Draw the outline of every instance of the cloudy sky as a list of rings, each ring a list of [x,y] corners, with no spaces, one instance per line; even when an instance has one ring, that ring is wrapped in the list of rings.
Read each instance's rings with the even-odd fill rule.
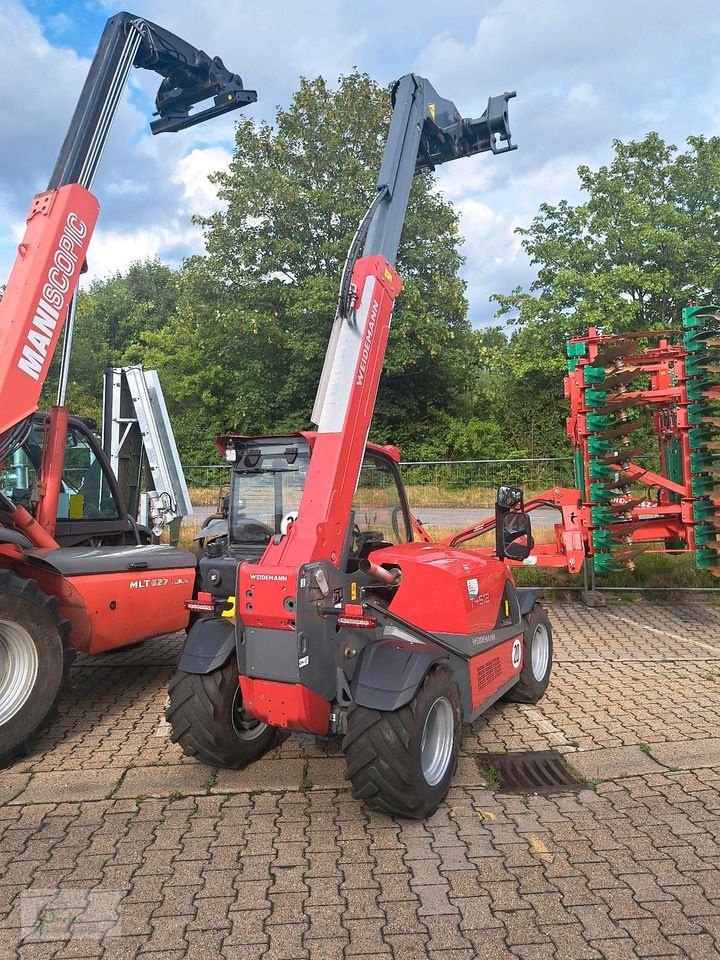
[[[502,157],[485,156],[440,167],[439,186],[460,211],[471,316],[476,327],[492,323],[494,310],[488,296],[530,283],[533,273],[513,230],[528,223],[542,202],[578,199],[576,168],[581,162],[596,166],[611,159],[613,138],[640,139],[651,129],[680,146],[690,134],[720,134],[720,71],[716,65],[720,25],[717,0],[446,0],[443,4],[398,0],[391,4],[374,0],[222,0],[139,0],[131,11],[162,25],[224,60],[260,97],[244,114],[271,122],[277,105],[288,105],[300,75],[332,79],[356,66],[384,84],[411,70],[429,78],[440,94],[454,101],[463,115],[478,116],[490,95],[516,88],[519,97],[511,103],[511,123],[518,151]],[[105,20],[118,10],[117,0],[2,0],[0,7],[0,95],[3,123],[0,157],[0,282],[8,276],[32,194],[44,189]],[[173,266],[201,247],[201,234],[188,221],[193,213],[213,210],[216,200],[206,175],[228,163],[234,121],[228,116],[179,134],[149,135],[148,94],[155,92],[154,74],[136,71],[121,109],[94,188],[103,210],[89,257],[92,276],[108,275],[142,256],[156,256]]]

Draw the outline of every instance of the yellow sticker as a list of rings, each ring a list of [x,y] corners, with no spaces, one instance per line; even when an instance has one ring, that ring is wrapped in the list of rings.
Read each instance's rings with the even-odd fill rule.
[[[82,519],[84,515],[84,495],[80,493],[70,494],[68,498],[68,518],[72,520],[78,519]]]
[[[428,111],[434,123],[435,120],[436,114],[436,105],[433,103],[429,103],[428,106]]]
[[[222,612],[222,617],[234,620],[235,616],[236,608],[236,596],[231,596],[227,598],[227,603],[229,604],[229,608]]]
[[[356,602],[357,598],[357,582],[352,582],[350,586],[351,594],[351,600]]]
[[[509,602],[506,598],[505,603],[505,618],[509,617]]]
[[[388,282],[392,282],[393,278],[393,275],[389,269],[385,268],[384,272],[384,276],[385,278]]]

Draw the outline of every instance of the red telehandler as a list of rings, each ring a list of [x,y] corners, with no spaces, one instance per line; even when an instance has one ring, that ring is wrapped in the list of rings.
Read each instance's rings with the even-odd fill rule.
[[[75,293],[100,207],[90,188],[131,67],[153,70],[162,77],[156,99],[157,119],[150,124],[153,134],[176,131],[256,101],[255,91],[245,90],[240,77],[229,72],[222,63],[157,25],[128,13],[119,13],[107,22],[46,191],[33,198],[16,261],[0,304],[0,681],[0,762],[7,762],[24,749],[52,716],[75,650],[96,653],[186,627],[189,615],[183,603],[196,578],[196,560],[192,553],[150,543],[150,535],[129,516],[109,464],[87,422],[71,416],[64,404],[72,339]],[[57,406],[47,415],[35,412],[63,326],[65,331]],[[191,108],[211,98],[214,102],[191,114]]]
[[[548,686],[552,657],[551,628],[535,591],[516,589],[504,558],[523,560],[533,545],[520,491],[501,487],[497,505],[497,557],[432,542],[410,511],[398,472],[399,450],[367,443],[395,299],[403,286],[394,266],[414,172],[475,153],[511,151],[507,94],[491,98],[480,120],[467,120],[423,78],[408,74],[395,85],[393,114],[375,197],[352,242],[342,279],[339,304],[313,413],[318,432],[271,437],[219,437],[218,446],[233,469],[227,517],[202,531],[206,552],[200,563],[202,590],[188,605],[207,616],[193,625],[171,686],[167,717],[184,752],[214,765],[241,767],[273,746],[279,729],[342,738],[353,795],[381,810],[412,817],[425,817],[443,800],[456,766],[462,721],[470,722],[501,697],[534,703]]]

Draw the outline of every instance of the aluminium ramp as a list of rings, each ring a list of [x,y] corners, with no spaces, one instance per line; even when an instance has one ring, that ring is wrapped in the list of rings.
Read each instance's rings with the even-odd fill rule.
[[[105,376],[103,423],[103,446],[119,483],[130,513],[136,516],[141,513],[140,520],[155,528],[161,527],[177,517],[189,516],[193,512],[174,437],[157,372],[136,367],[107,368]],[[141,493],[141,476],[144,464],[150,488],[146,495]]]

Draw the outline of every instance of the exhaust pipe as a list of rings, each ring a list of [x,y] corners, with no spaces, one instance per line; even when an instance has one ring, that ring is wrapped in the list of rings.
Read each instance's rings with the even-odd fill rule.
[[[363,559],[359,561],[359,570],[374,579],[386,585],[394,586],[400,582],[401,576],[401,572],[399,568],[394,568],[393,570],[389,570],[381,566],[374,563],[368,559]]]

